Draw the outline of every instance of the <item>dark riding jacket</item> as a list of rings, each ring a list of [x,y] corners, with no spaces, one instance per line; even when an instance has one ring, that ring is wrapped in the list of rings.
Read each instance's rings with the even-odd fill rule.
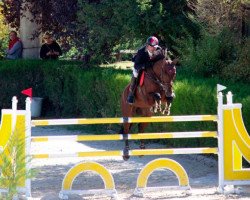
[[[157,47],[156,51],[155,51],[153,56],[150,59],[150,56],[146,48],[146,46],[144,46],[138,50],[136,54],[132,59],[132,60],[134,63],[134,68],[138,71],[142,69],[149,68],[147,67],[152,67],[153,63],[154,63],[159,60],[164,58],[165,56],[163,51],[161,47]]]

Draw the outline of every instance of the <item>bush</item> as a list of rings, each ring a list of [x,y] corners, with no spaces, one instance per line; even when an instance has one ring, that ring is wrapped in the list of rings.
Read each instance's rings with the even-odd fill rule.
[[[44,96],[43,78],[42,67],[39,65],[42,65],[42,62],[38,60],[7,60],[3,61],[0,61],[0,86],[1,90],[0,91],[1,98],[0,109],[11,107],[11,100],[12,96],[17,96],[20,102],[21,107],[24,107],[24,96],[20,94],[22,90],[31,87],[34,89],[34,96]]]
[[[250,82],[250,38],[248,38],[242,43],[241,47],[239,47],[237,59],[223,69],[222,74],[226,79],[229,79],[235,82],[238,81]]]
[[[186,39],[176,40],[177,45],[175,48],[180,55],[181,59],[181,65],[183,66],[183,70],[190,74],[193,74],[205,77],[219,77],[223,80],[230,79],[233,81],[238,81],[249,82],[249,74],[250,70],[249,57],[249,39],[244,42],[240,43],[239,42],[234,35],[227,30],[223,30],[220,34],[216,35],[212,35],[205,32],[198,41],[194,41],[190,35]]]
[[[175,49],[177,50],[181,57],[181,63],[184,68],[185,71],[197,74],[202,76],[209,77],[214,76],[212,75],[217,74],[218,70],[219,58],[219,43],[217,38],[216,37],[205,34],[197,41],[196,43],[191,36],[188,36],[186,40],[181,40],[177,41],[177,46]]]

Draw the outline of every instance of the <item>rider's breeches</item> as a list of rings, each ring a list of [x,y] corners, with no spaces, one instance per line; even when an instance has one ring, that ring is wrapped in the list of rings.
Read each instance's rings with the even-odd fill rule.
[[[133,75],[136,79],[138,77],[139,73],[139,71],[137,69],[133,68]]]

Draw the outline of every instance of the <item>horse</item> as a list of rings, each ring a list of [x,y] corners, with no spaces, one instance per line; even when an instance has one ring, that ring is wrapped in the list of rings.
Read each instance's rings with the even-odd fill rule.
[[[150,117],[159,110],[163,114],[170,115],[170,111],[171,103],[173,98],[168,97],[173,91],[173,82],[176,76],[176,68],[175,66],[178,60],[177,59],[172,61],[162,58],[153,64],[153,66],[145,69],[139,77],[144,77],[143,84],[141,80],[140,83],[137,87],[135,94],[135,102],[131,105],[126,102],[128,96],[130,84],[127,85],[124,90],[121,97],[121,108],[123,117],[132,117],[138,115],[146,117]],[[130,156],[128,155],[129,149],[129,145],[128,138],[124,137],[125,142],[125,146],[123,152],[123,159],[128,160]],[[127,122],[123,124],[119,134],[128,134],[131,128],[132,124]],[[148,123],[138,123],[138,129],[139,133],[143,133],[145,128],[148,126]],[[145,149],[145,145],[143,139],[140,142],[140,149]],[[162,103],[165,103],[165,107],[162,111]]]

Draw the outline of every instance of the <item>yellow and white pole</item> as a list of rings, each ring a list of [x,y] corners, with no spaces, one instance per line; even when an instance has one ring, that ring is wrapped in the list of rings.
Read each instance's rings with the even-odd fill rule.
[[[29,158],[30,160],[31,150],[31,100],[29,96],[27,99],[26,97],[26,108],[25,125],[26,134],[25,137],[25,145],[26,165],[26,171],[29,171],[31,168]],[[27,179],[26,180],[26,197],[31,197],[31,179],[29,178]]]
[[[18,101],[16,96],[15,95],[12,99],[12,133],[11,133],[12,135],[15,130],[16,125],[17,113],[17,105]]]
[[[201,148],[185,148],[155,149],[147,149],[129,150],[128,153],[129,156],[154,155],[166,155],[187,154],[215,154],[219,153],[217,148],[203,147]],[[103,157],[110,156],[121,156],[123,155],[123,151],[117,150],[115,151],[94,151],[78,152],[70,153],[62,154],[64,153],[48,154],[31,154],[32,158],[36,159],[53,158],[63,158],[68,157],[72,158],[83,157],[94,157],[105,156]]]
[[[216,131],[193,131],[191,132],[170,132],[162,133],[164,132],[154,133],[145,133],[131,134],[123,135],[125,134],[99,135],[75,135],[55,136],[39,136],[31,137],[31,142],[35,142],[35,143],[40,142],[44,142],[63,141],[70,141],[74,142],[85,141],[104,141],[109,140],[107,141],[114,140],[122,140],[126,139],[130,140],[143,139],[156,139],[177,138],[205,138],[210,137],[217,138],[217,135],[218,136]]]
[[[60,119],[40,120],[32,120],[31,123],[32,126],[40,126],[61,125],[69,125],[94,124],[112,124],[119,123],[117,124],[124,123],[142,123],[151,122],[149,123],[158,122],[181,122],[202,121],[217,121],[217,116],[215,115],[185,115],[183,116],[163,116],[143,117],[132,117],[112,118],[85,118],[65,119]]]
[[[223,96],[222,92],[220,92],[217,94],[218,104],[217,110],[218,120],[217,128],[218,130],[218,191],[221,193],[225,192],[224,191],[224,155],[223,157],[224,152],[223,147],[224,147],[223,140],[223,112],[222,108],[223,104]]]

